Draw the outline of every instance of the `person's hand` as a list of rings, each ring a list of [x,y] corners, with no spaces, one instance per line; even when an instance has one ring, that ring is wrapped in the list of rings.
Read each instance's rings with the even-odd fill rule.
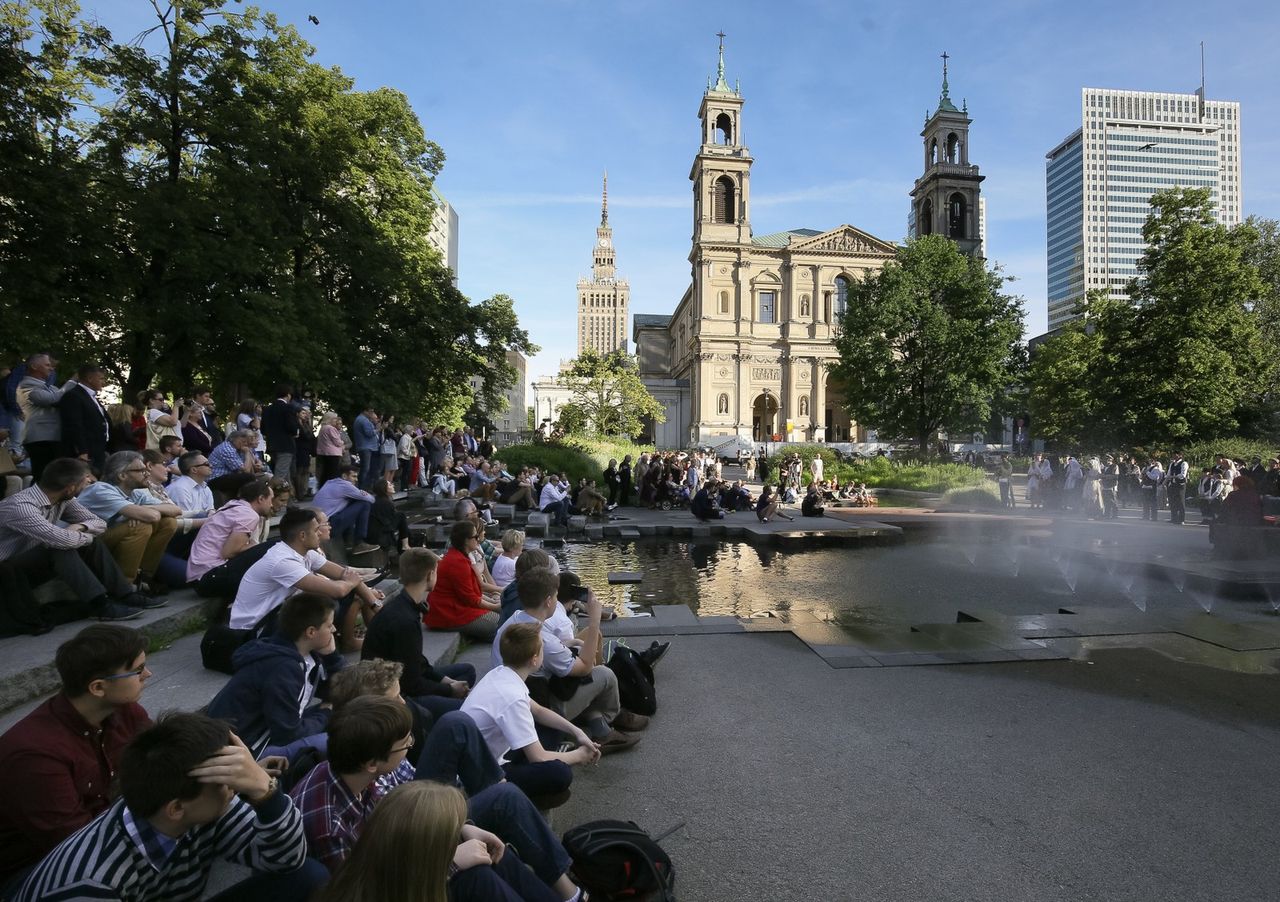
[[[283,775],[289,764],[287,757],[283,756],[269,756],[262,759],[259,763],[268,774],[277,778]]]
[[[499,863],[505,851],[505,845],[499,837],[474,825],[464,824],[460,833],[464,840],[478,840],[484,843],[490,858],[490,863],[495,865]]]
[[[577,747],[571,754],[574,759],[573,763],[584,764],[595,764],[600,760],[601,754],[600,747],[595,743],[589,740],[588,742]]]
[[[464,699],[469,695],[470,688],[465,681],[450,681],[449,685],[454,698]]]
[[[188,775],[201,783],[227,786],[239,794],[244,794],[252,804],[264,799],[271,787],[271,777],[258,763],[239,737],[232,733],[230,737],[231,743],[189,771]]]
[[[453,863],[460,870],[465,870],[473,867],[490,865],[492,861],[489,851],[484,841],[479,839],[467,839],[458,845],[453,856]]]
[[[602,614],[602,604],[590,589],[588,589],[585,601],[588,618],[593,622],[598,622]]]

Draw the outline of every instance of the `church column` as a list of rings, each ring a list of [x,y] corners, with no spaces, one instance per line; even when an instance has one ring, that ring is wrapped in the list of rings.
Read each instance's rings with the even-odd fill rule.
[[[814,442],[823,442],[827,440],[826,429],[825,406],[826,402],[825,381],[826,374],[821,358],[815,357],[812,364],[812,391],[811,404],[812,420],[814,424],[813,437]]]
[[[735,426],[735,433],[741,438],[752,439],[752,421],[754,414],[753,405],[754,397],[750,379],[750,354],[736,353],[733,355],[735,363],[737,392],[736,402],[737,416]]]

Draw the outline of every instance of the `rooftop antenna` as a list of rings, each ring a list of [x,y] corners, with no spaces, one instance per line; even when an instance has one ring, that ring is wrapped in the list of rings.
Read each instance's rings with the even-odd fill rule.
[[[1198,93],[1198,110],[1200,122],[1203,122],[1205,114],[1206,99],[1205,86],[1205,61],[1204,42],[1200,41],[1201,71],[1201,83]]]
[[[603,182],[602,215],[601,224],[604,225],[608,223],[607,204],[607,169],[604,171]]]

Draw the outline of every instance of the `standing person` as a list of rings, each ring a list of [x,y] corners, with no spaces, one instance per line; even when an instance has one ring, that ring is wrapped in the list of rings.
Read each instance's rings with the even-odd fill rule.
[[[759,474],[759,479],[762,485],[768,483],[770,471],[770,463],[767,453],[762,452],[759,458],[758,466]]]
[[[997,478],[999,486],[1002,506],[1008,509],[1013,509],[1015,504],[1012,487],[1013,466],[1007,453],[1001,453],[997,471]]]
[[[213,438],[205,427],[205,409],[191,401],[186,409],[181,428],[182,445],[189,451],[198,451],[206,455],[211,454],[214,446]]]
[[[410,479],[413,473],[415,461],[418,452],[412,428],[406,425],[397,442],[396,457],[398,464],[398,491],[406,491],[410,485]]]
[[[1104,493],[1102,485],[1102,467],[1098,458],[1095,456],[1090,458],[1088,470],[1084,473],[1084,486],[1083,490],[1084,506],[1084,511],[1090,519],[1102,519],[1104,515]]]
[[[1052,478],[1053,473],[1052,466],[1042,453],[1037,453],[1029,469],[1026,490],[1026,498],[1030,508],[1044,507],[1044,497],[1047,482]]]
[[[295,441],[294,479],[293,481],[295,498],[305,501],[313,495],[310,486],[312,459],[316,455],[317,439],[313,426],[311,408],[303,406],[297,410],[298,434]]]
[[[1198,498],[1202,515],[1201,524],[1206,525],[1212,523],[1216,517],[1224,495],[1224,487],[1219,470],[1216,466],[1212,468],[1205,468],[1198,486]]]
[[[145,412],[146,424],[146,434],[145,449],[160,450],[161,439],[171,435],[181,437],[180,424],[162,391],[154,389],[142,393],[139,398]]]
[[[632,460],[630,455],[626,455],[621,464],[618,471],[620,498],[620,503],[625,506],[631,505],[630,499],[633,483]]]
[[[743,460],[743,466],[745,473],[745,482],[752,482],[754,479],[755,466],[756,464],[754,455],[752,451],[747,451]]]
[[[1084,474],[1083,469],[1075,456],[1069,454],[1064,472],[1063,499],[1062,506],[1066,509],[1079,509],[1082,498],[1081,486],[1084,480]]]
[[[1110,453],[1104,456],[1104,465],[1102,471],[1101,484],[1103,503],[1103,519],[1118,519],[1118,489],[1121,477],[1121,468]]]
[[[1164,471],[1162,466],[1156,458],[1152,457],[1142,473],[1143,518],[1155,522],[1158,518],[1158,512],[1161,506],[1158,491],[1164,477]]]
[[[380,440],[377,424],[377,416],[372,406],[367,403],[354,420],[352,428],[352,450],[359,455],[359,475],[357,485],[366,490],[371,486],[378,467]]]
[[[816,454],[810,459],[811,484],[818,484],[822,482],[824,478],[824,462],[820,455]]]
[[[326,482],[339,475],[343,450],[342,434],[339,427],[340,421],[338,415],[332,410],[322,415],[320,429],[316,439],[317,477],[317,488],[323,487]]]
[[[261,427],[273,475],[285,479],[292,484],[296,445],[299,428],[297,413],[292,401],[292,387],[285,383],[276,386],[277,398],[262,412]]]
[[[26,374],[18,384],[16,398],[24,419],[21,435],[23,447],[30,460],[32,480],[38,483],[45,466],[59,455],[62,435],[61,421],[58,406],[67,391],[75,387],[75,380],[67,380],[60,389],[49,384],[53,369],[53,361],[48,353],[40,353],[30,356],[26,363]]]
[[[612,510],[616,508],[620,490],[620,482],[618,474],[617,463],[616,459],[611,458],[603,474],[603,478],[608,491],[607,504],[607,509]]]
[[[95,472],[100,473],[105,463],[110,432],[110,421],[98,394],[106,387],[106,373],[100,366],[83,366],[76,372],[75,383],[79,390],[67,390],[59,404],[59,409],[63,451],[64,456],[76,457],[88,463]]]
[[[1163,480],[1167,490],[1168,505],[1170,512],[1170,522],[1181,526],[1185,521],[1186,486],[1188,479],[1188,465],[1184,458],[1181,450],[1174,450],[1168,471]]]

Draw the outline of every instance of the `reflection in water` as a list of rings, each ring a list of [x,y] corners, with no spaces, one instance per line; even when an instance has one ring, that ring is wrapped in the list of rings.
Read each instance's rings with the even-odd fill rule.
[[[958,541],[917,541],[893,547],[823,548],[793,552],[739,542],[694,544],[666,539],[626,543],[570,544],[555,552],[562,562],[579,574],[607,603],[645,607],[657,604],[685,604],[702,615],[748,616],[763,611],[808,611],[844,624],[889,625],[954,622],[958,609],[978,609],[1013,614],[1055,613],[1059,607],[1077,604],[1184,614],[1212,606],[1212,599],[1192,597],[1165,580],[1153,580],[1131,567],[1115,571],[1034,542],[1018,543],[1000,539],[978,543],[968,538]],[[640,571],[645,580],[637,585],[608,586],[607,573],[621,570]]]

